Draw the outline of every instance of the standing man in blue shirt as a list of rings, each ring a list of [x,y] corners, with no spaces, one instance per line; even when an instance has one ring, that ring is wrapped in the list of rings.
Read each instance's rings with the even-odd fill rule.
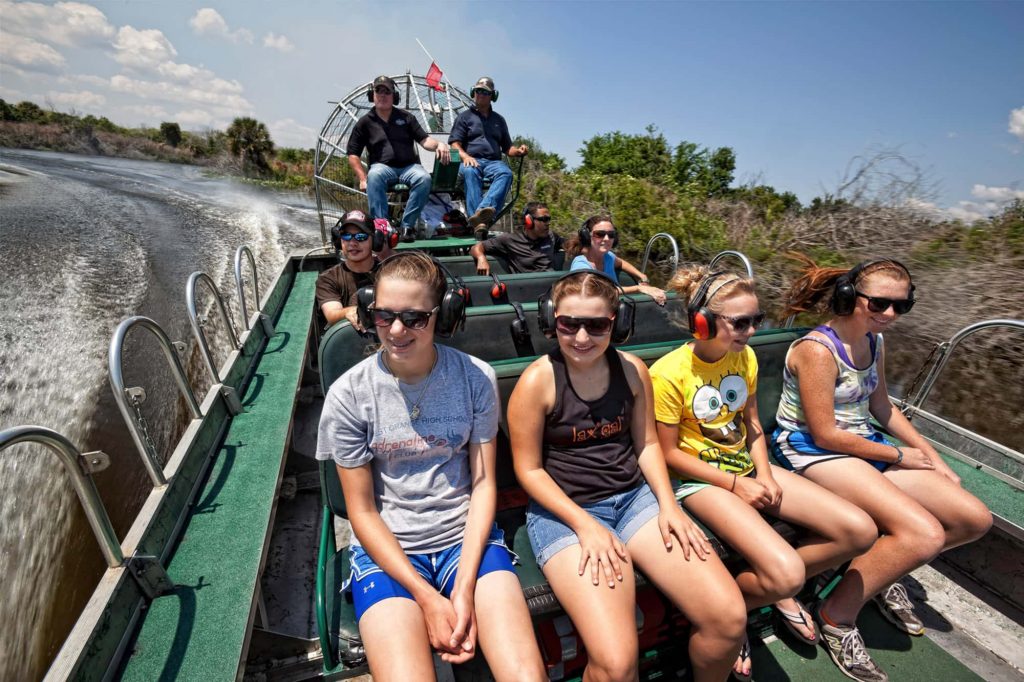
[[[458,151],[462,162],[460,172],[465,188],[467,212],[470,216],[469,223],[472,228],[490,225],[496,210],[502,206],[513,179],[513,172],[502,159],[503,152],[510,157],[524,157],[528,152],[528,145],[513,146],[507,123],[501,115],[493,111],[492,104],[499,98],[492,79],[486,76],[480,78],[470,92],[475,104],[461,113],[453,125],[448,144]],[[481,198],[482,184],[489,179],[491,183],[486,195]]]

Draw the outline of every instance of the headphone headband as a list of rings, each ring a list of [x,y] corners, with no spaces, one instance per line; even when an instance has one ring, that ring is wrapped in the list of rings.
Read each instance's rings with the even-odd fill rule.
[[[615,279],[603,272],[592,269],[581,269],[566,273],[553,282],[546,293],[541,295],[538,299],[538,322],[540,330],[548,338],[556,337],[555,308],[553,297],[553,290],[558,283],[571,277],[587,275],[595,275],[611,283],[619,293],[618,305],[615,311],[615,318],[611,333],[611,342],[617,344],[624,343],[633,333],[636,303],[632,299],[625,296],[623,288]]]
[[[466,308],[469,304],[469,290],[460,277],[455,276],[437,259],[421,251],[410,250],[394,254],[381,262],[378,268],[376,277],[380,277],[380,271],[386,263],[401,258],[421,255],[427,257],[445,282],[445,289],[440,299],[435,334],[444,338],[452,336],[455,331],[464,325]],[[369,330],[374,326],[369,308],[375,301],[375,285],[361,288],[357,293],[357,316],[365,329]],[[448,283],[449,276],[453,280],[454,286]]]

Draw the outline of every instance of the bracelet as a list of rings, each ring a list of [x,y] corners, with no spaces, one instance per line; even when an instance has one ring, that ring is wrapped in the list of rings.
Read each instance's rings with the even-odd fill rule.
[[[896,460],[892,463],[897,465],[901,463],[903,459],[904,455],[903,451],[897,446],[893,445],[896,450],[898,454]]]
[[[730,488],[730,492],[734,492],[738,476],[738,475],[734,473],[734,477]]]

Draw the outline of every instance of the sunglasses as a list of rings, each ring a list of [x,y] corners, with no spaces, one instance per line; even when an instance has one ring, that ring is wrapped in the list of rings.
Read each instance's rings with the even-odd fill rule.
[[[400,319],[403,325],[408,328],[414,330],[423,330],[427,325],[431,316],[439,311],[440,307],[436,306],[431,311],[394,311],[372,307],[368,309],[371,314],[373,319],[373,324],[377,327],[391,327],[396,319]]]
[[[860,292],[856,292],[856,296],[866,299],[868,308],[871,312],[880,313],[887,311],[891,306],[897,315],[902,315],[908,313],[913,307],[915,303],[915,299],[894,299],[883,297],[877,297],[869,296]]]
[[[610,333],[614,318],[602,317],[576,317],[560,315],[555,318],[556,328],[558,332],[569,335],[576,335],[582,326],[590,336],[600,336]]]
[[[543,222],[547,223],[551,221],[551,217],[549,216],[535,216],[537,217],[532,217],[533,222]]]
[[[596,230],[592,232],[593,238],[602,239],[606,238],[615,239],[618,233],[614,230],[606,231],[608,230]]]
[[[480,88],[476,88],[473,92],[474,95],[479,94],[484,95],[489,97],[493,95],[493,92],[485,89]]]
[[[743,333],[751,328],[756,329],[762,325],[766,316],[762,311],[754,315],[748,316],[731,317],[723,316],[721,317],[727,320],[736,332]]]
[[[369,239],[371,235],[361,232],[356,233],[341,233],[341,239],[346,242],[354,240],[357,242],[363,242]]]
[[[379,86],[374,89],[374,92],[377,94],[390,95],[394,93],[388,88],[383,86]]]

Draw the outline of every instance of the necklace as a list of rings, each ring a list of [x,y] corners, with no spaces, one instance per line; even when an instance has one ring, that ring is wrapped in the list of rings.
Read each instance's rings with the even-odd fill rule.
[[[414,402],[402,388],[400,379],[392,372],[387,361],[386,355],[382,355],[384,365],[395,379],[397,387],[405,400],[412,403],[412,407],[409,413],[410,418],[414,421],[418,419],[421,415],[420,404],[425,396],[433,377],[433,372],[436,366],[438,358],[438,354],[435,348],[435,357],[427,376]]]

